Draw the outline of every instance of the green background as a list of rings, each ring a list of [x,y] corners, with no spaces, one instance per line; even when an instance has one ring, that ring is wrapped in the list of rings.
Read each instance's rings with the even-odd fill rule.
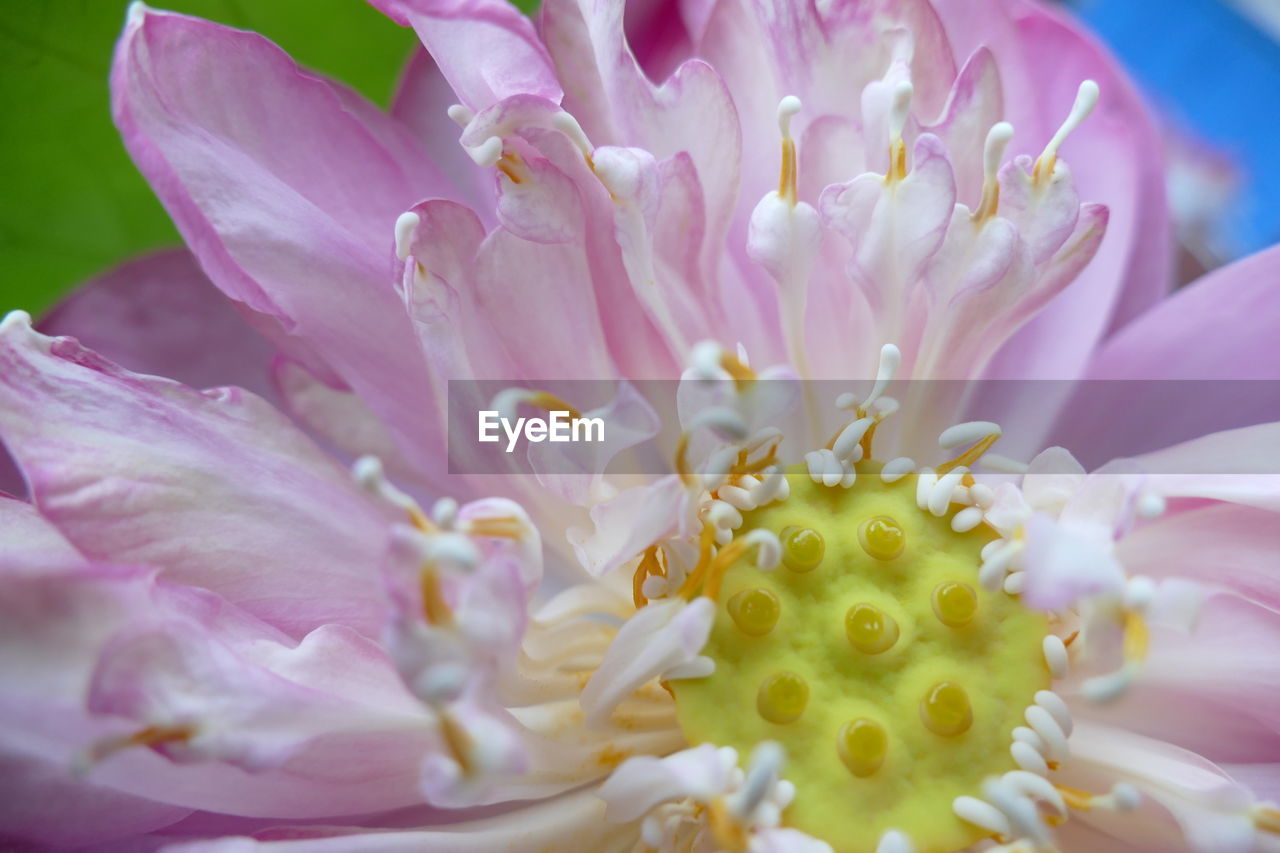
[[[110,118],[108,75],[113,48],[126,16],[126,0],[0,0],[0,314],[16,307],[38,314],[77,284],[144,250],[178,243],[176,231],[125,152]],[[359,0],[169,0],[154,5],[261,32],[285,48],[300,62],[346,82],[385,106],[416,37]]]

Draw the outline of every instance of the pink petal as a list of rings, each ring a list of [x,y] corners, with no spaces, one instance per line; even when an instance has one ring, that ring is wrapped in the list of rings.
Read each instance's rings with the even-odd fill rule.
[[[130,261],[79,287],[38,324],[41,331],[51,336],[74,336],[87,347],[135,372],[167,376],[198,389],[233,384],[262,395],[271,393],[267,370],[273,351],[202,272],[195,257],[185,250],[178,249],[159,252]]]
[[[9,572],[21,573],[38,572],[72,566],[85,562],[83,555],[49,522],[41,517],[32,505],[24,501],[0,496],[0,535],[3,543],[0,547],[0,577]]]
[[[306,437],[260,399],[233,388],[201,394],[169,380],[130,374],[66,338],[45,338],[11,315],[0,331],[0,428],[31,484],[35,507],[90,559],[155,565],[171,580],[214,589],[272,624],[297,635],[331,621],[375,633],[382,609],[370,567],[376,565],[385,535],[384,517],[357,491],[349,474],[325,457]]]
[[[438,448],[416,447],[412,427],[426,408],[426,381],[421,356],[395,291],[387,257],[397,216],[418,198],[447,191],[447,185],[404,130],[347,91],[299,69],[283,52],[257,35],[182,16],[145,10],[131,18],[118,45],[112,77],[114,114],[131,154],[158,193],[206,273],[229,297],[262,316],[274,342],[330,382],[349,385],[391,424],[424,470],[438,463]]]
[[[546,50],[538,39],[528,18],[512,5],[501,0],[373,0],[373,4],[402,25],[413,27],[463,104],[477,112],[513,95],[526,93],[558,101],[561,91]]]

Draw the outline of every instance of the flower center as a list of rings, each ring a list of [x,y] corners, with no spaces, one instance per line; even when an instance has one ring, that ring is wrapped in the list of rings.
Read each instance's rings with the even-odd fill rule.
[[[992,834],[954,815],[956,797],[979,795],[984,780],[1018,768],[1010,754],[1011,737],[1037,693],[1051,682],[1042,648],[1048,621],[1003,592],[990,593],[978,584],[979,552],[995,536],[985,526],[957,533],[948,520],[917,508],[915,475],[884,483],[879,462],[860,462],[852,488],[827,487],[794,470],[788,499],[745,513],[740,535],[757,528],[776,532],[782,544],[782,565],[768,573],[741,558],[724,577],[716,621],[704,653],[717,663],[712,676],[670,682],[681,727],[690,743],[713,742],[747,752],[764,739],[780,742],[789,756],[787,775],[798,793],[783,822],[828,842],[841,853],[873,853],[881,836],[890,829],[907,833],[918,851],[955,851]]]

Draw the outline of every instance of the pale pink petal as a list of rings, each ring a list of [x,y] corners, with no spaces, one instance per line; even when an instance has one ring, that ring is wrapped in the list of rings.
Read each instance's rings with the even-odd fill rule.
[[[0,576],[7,572],[24,573],[59,569],[85,562],[83,555],[57,529],[53,524],[41,517],[35,508],[26,501],[0,496]]]
[[[545,48],[537,37],[530,20],[512,5],[501,0],[373,0],[373,4],[402,25],[412,26],[464,106],[476,112],[513,95],[525,93],[559,101],[561,91]]]
[[[594,576],[603,577],[639,554],[654,541],[680,533],[689,499],[686,488],[679,477],[672,475],[658,480],[651,484],[625,489],[613,498],[594,506],[590,512],[593,530],[574,529],[570,533],[570,540],[583,567]]]
[[[323,455],[304,435],[260,399],[233,388],[200,393],[170,380],[130,374],[65,338],[44,338],[12,314],[0,332],[0,429],[30,481],[35,507],[90,559],[154,565],[171,580],[210,588],[296,636],[331,621],[376,633],[382,608],[373,574],[385,538],[383,514],[357,490],[349,474]]]
[[[196,388],[235,385],[265,396],[271,392],[267,371],[274,351],[251,327],[230,302],[203,274],[195,257],[185,250],[177,249],[150,254],[126,263],[82,285],[37,324],[41,332],[53,336],[74,336],[85,346],[132,371],[165,376]]]
[[[228,296],[260,315],[273,341],[328,382],[349,384],[390,425],[424,471],[438,465],[438,449],[418,446],[412,428],[426,406],[426,374],[405,313],[396,296],[386,254],[398,215],[421,197],[445,192],[447,185],[403,129],[344,90],[298,68],[282,51],[257,35],[174,14],[152,12],[140,6],[118,44],[112,78],[114,115],[130,152],[159,195],[207,275]]]

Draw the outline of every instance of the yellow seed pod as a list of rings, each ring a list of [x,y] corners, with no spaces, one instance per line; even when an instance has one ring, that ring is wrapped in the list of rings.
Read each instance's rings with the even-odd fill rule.
[[[891,648],[897,641],[900,635],[900,630],[896,621],[888,614],[871,604],[860,603],[851,607],[846,613],[845,624],[846,633],[850,643],[857,651],[867,654],[879,654]]]
[[[805,680],[797,674],[789,671],[780,671],[766,678],[760,685],[757,696],[757,711],[766,721],[777,724],[787,724],[795,721],[804,713],[809,697],[809,689]]]
[[[932,604],[935,615],[944,624],[950,627],[960,627],[969,623],[973,618],[977,609],[977,597],[973,588],[966,584],[955,582],[943,582],[935,588],[932,595]]]
[[[905,532],[897,521],[887,516],[876,516],[866,520],[859,526],[858,533],[859,542],[866,553],[877,560],[886,561],[894,559],[903,552],[906,542]]]
[[[843,723],[837,737],[837,747],[840,758],[852,774],[858,777],[866,777],[872,775],[882,766],[887,752],[888,740],[884,727],[875,721],[865,718],[860,718]]]
[[[796,526],[788,526],[781,531],[780,538],[782,549],[782,563],[792,571],[801,573],[811,571],[821,563],[825,550],[825,544],[822,535],[817,531],[811,528]]]
[[[950,682],[940,682],[932,687],[925,695],[920,704],[920,716],[925,727],[936,734],[944,736],[955,736],[966,732],[973,724],[973,713],[966,691],[957,684]]]
[[[736,626],[744,633],[751,636],[762,636],[769,633],[775,627],[780,615],[781,605],[776,595],[768,589],[760,588],[751,588],[740,591],[727,601],[727,609]]]

